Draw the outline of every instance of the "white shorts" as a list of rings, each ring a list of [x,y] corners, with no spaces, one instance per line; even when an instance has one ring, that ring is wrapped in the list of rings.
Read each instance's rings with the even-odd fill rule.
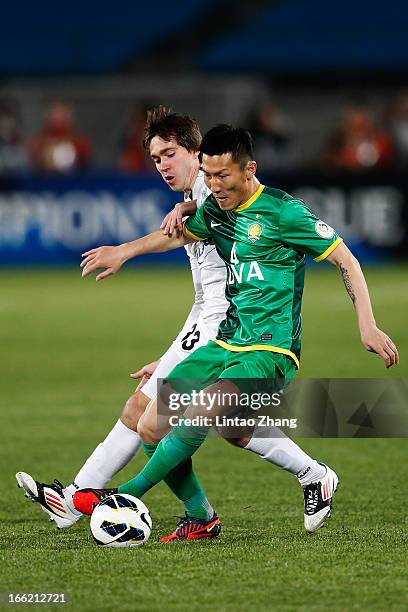
[[[188,321],[170,347],[162,357],[158,366],[149,380],[139,389],[150,399],[154,399],[157,395],[157,381],[166,377],[174,368],[178,364],[191,354],[198,348],[207,344],[211,340],[216,337],[219,325],[225,317],[224,314],[209,325],[207,320],[204,325],[200,318],[194,322]]]

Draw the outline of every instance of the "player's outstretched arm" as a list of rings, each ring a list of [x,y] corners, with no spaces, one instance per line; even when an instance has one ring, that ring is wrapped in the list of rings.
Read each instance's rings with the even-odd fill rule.
[[[108,276],[117,272],[126,261],[135,257],[146,254],[155,253],[162,253],[182,246],[193,241],[182,233],[176,233],[164,236],[161,230],[148,235],[128,243],[124,243],[118,246],[103,246],[92,249],[82,254],[83,259],[80,265],[82,269],[82,277],[85,277],[91,273],[99,269],[104,270],[96,276],[96,281],[102,280]]]
[[[332,253],[327,257],[327,261],[337,266],[342,275],[345,287],[355,307],[362,343],[367,350],[378,354],[384,361],[387,368],[399,363],[399,357],[397,348],[391,339],[382,331],[376,326],[367,285],[362,271],[358,261],[344,243],[340,243]]]

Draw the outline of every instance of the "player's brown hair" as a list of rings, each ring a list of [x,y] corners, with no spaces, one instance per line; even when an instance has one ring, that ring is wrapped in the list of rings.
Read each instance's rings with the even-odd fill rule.
[[[149,150],[150,142],[156,135],[167,141],[174,139],[181,146],[185,148],[189,151],[198,151],[200,147],[202,136],[198,124],[195,119],[189,116],[172,112],[163,106],[159,106],[148,111],[143,143],[146,150]]]

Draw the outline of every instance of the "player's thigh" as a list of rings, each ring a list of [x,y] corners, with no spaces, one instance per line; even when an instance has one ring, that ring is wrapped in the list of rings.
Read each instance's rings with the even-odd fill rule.
[[[217,380],[224,367],[224,358],[223,349],[213,342],[209,342],[206,346],[201,347],[175,367],[165,380],[160,388],[157,399],[157,416],[161,419],[165,414],[169,418],[183,415],[187,409],[191,412],[191,402],[194,397],[193,393],[208,387]],[[198,406],[194,404],[197,413],[205,413],[205,406]]]
[[[185,386],[189,384],[194,384],[194,381],[209,381],[217,379],[224,368],[224,354],[223,349],[214,342],[210,340],[205,346],[201,346],[175,367],[166,378],[167,381],[185,380],[189,382]]]
[[[219,379],[235,384],[239,398],[237,411],[228,410],[228,404],[225,397],[220,409],[220,417],[238,417],[238,426],[231,426],[228,421],[219,419],[218,423],[225,422],[227,426],[216,427],[222,437],[231,439],[246,438],[251,435],[251,428],[246,423],[252,421],[261,407],[267,409],[275,403],[276,399],[275,394],[285,388],[295,374],[296,366],[291,358],[271,351],[231,352],[227,360],[227,366],[221,375]]]
[[[270,351],[262,351],[256,350],[254,351],[230,353],[226,360],[226,366],[220,378],[232,379],[236,380],[240,387],[252,389],[262,388],[269,389],[276,387],[282,388],[287,385],[294,376],[296,372],[296,367],[294,361],[289,357],[283,354]]]
[[[161,380],[166,379],[160,388],[157,400],[150,403],[141,418],[138,425],[138,431],[144,440],[151,442],[160,440],[171,428],[169,421],[171,416],[174,416],[174,411],[170,409],[171,397],[173,393],[177,394],[191,391],[198,377],[205,376],[205,379],[216,376],[222,366],[216,366],[217,345],[213,343],[208,347],[202,347],[194,351],[189,357],[180,361],[180,354],[174,344],[166,353],[151,379],[142,387],[143,391],[155,399]],[[169,371],[172,364],[176,366]],[[180,383],[184,389],[180,391]],[[179,410],[179,416],[183,410]]]

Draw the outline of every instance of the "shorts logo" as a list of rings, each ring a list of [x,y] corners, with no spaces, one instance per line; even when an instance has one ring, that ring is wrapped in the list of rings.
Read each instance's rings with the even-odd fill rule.
[[[328,239],[332,238],[334,234],[334,229],[323,221],[320,220],[315,223],[315,228],[316,232],[319,236],[323,238]]]
[[[255,242],[259,239],[261,235],[263,230],[263,226],[259,223],[258,222],[254,222],[249,225],[248,230],[248,238],[251,242]]]

